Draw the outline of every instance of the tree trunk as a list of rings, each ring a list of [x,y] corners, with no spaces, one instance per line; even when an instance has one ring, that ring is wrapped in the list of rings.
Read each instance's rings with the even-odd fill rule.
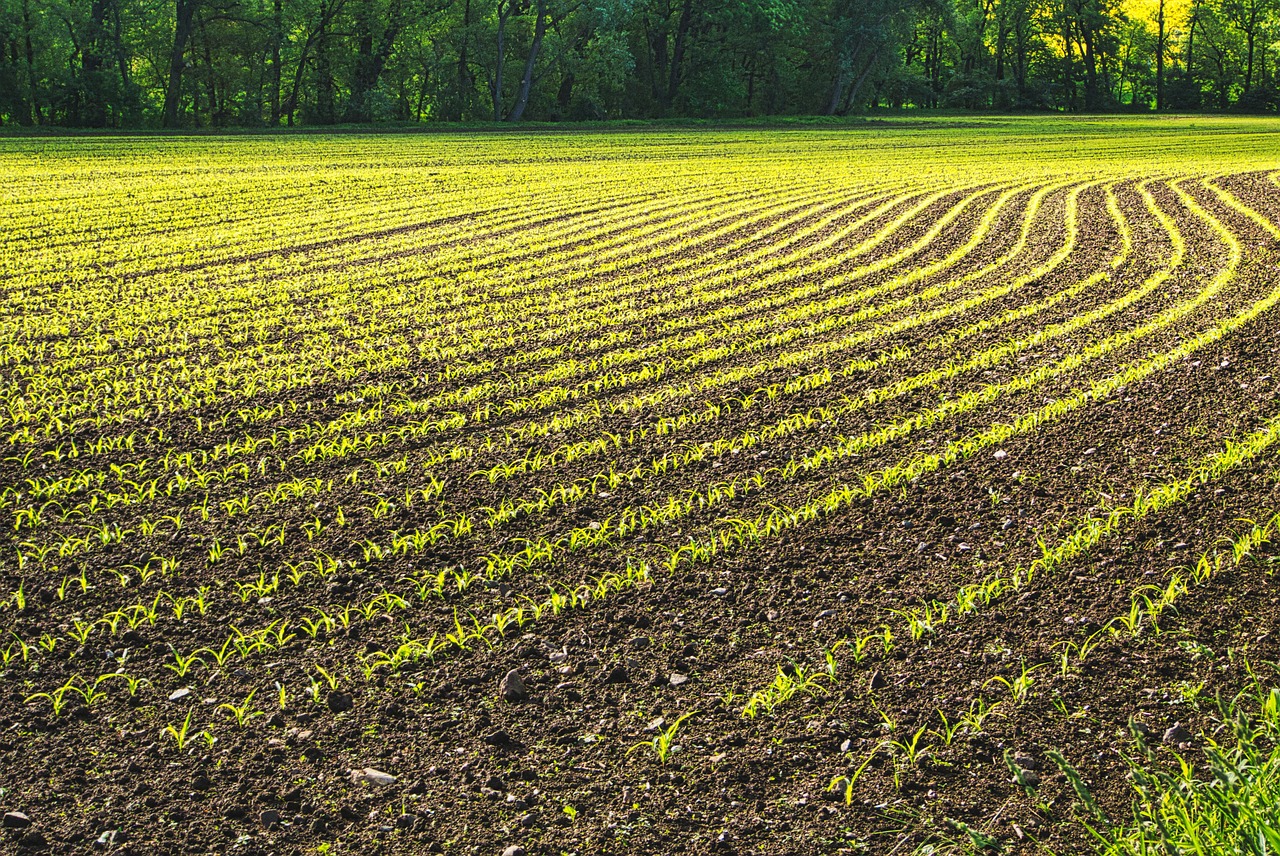
[[[22,12],[24,32],[24,49],[29,93],[30,123],[42,124],[43,116],[38,98],[37,77],[35,67],[35,55],[32,34],[32,21],[29,0],[23,0],[22,7]],[[21,125],[28,122],[20,122]]]
[[[1165,107],[1164,82],[1164,69],[1166,45],[1165,18],[1165,0],[1159,0],[1157,24],[1156,69],[1156,111],[1162,111]]]
[[[367,6],[359,16],[359,40],[351,96],[346,112],[345,121],[361,123],[373,120],[372,98],[403,25],[400,0],[391,0],[386,16],[386,23],[375,39],[373,13]]]
[[[651,29],[649,33],[648,40],[652,57],[652,62],[649,66],[649,79],[651,94],[654,102],[662,106],[665,101],[665,87],[669,71],[668,39],[665,29]]]
[[[92,0],[81,58],[81,81],[85,100],[82,106],[81,121],[86,127],[101,128],[107,125],[105,97],[103,82],[103,52],[107,11],[107,0]]]
[[[546,7],[545,0],[536,0],[535,9],[536,17],[534,35],[526,61],[516,102],[511,111],[506,118],[507,121],[515,122],[521,119],[528,103],[536,60],[544,38],[547,24]]]
[[[841,115],[847,114],[856,102],[858,93],[874,66],[880,52],[878,48],[870,53],[861,71],[850,87],[840,110]]]
[[[1082,20],[1080,29],[1084,51],[1085,73],[1085,101],[1084,106],[1086,111],[1098,111],[1101,106],[1101,101],[1098,80],[1097,58],[1095,52],[1095,36],[1092,26],[1087,24]]]
[[[572,94],[576,79],[574,74],[571,70],[562,79],[560,87],[558,88],[556,101],[562,115],[568,111],[572,102]]]
[[[1194,47],[1194,38],[1196,29],[1198,22],[1198,6],[1193,4],[1189,20],[1189,25],[1185,68],[1187,82],[1190,83],[1193,79]]]
[[[283,21],[282,0],[274,0],[273,5],[271,32],[271,65],[270,92],[271,126],[278,126],[281,118],[281,104],[282,82],[281,56],[283,40]]]
[[[474,92],[474,81],[467,59],[470,37],[471,15],[471,0],[465,0],[464,9],[462,42],[459,51],[457,70],[457,113],[451,117],[455,120],[461,120],[463,116],[465,107],[470,100],[468,95]]]
[[[493,121],[501,121],[503,117],[503,79],[505,59],[505,30],[507,21],[514,9],[514,0],[498,0],[498,26],[496,35],[497,51],[494,78],[492,86],[493,110]]]
[[[664,106],[668,111],[673,106],[680,82],[683,60],[687,47],[688,35],[692,25],[693,0],[684,0],[669,67],[669,73]]]
[[[176,128],[178,124],[178,113],[181,97],[181,78],[185,63],[184,55],[187,44],[192,32],[195,11],[200,0],[175,0],[176,19],[173,44],[171,50],[167,84],[162,115],[162,128]]]
[[[1248,95],[1252,87],[1253,76],[1254,72],[1254,63],[1256,32],[1256,26],[1251,25],[1246,37],[1246,72],[1243,90],[1243,95]]]

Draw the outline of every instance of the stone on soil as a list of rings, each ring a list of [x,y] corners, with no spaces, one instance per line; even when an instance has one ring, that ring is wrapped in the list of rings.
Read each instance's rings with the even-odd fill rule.
[[[351,771],[350,777],[353,783],[358,784],[365,783],[380,786],[385,786],[393,784],[397,781],[397,777],[391,774],[369,767]]]
[[[508,702],[518,702],[527,699],[527,690],[524,682],[517,670],[511,669],[502,679],[499,686],[500,695]]]

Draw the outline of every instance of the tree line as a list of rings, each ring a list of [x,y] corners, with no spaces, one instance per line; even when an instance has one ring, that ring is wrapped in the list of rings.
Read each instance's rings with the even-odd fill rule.
[[[611,0],[0,0],[0,123],[97,127],[266,127],[381,122],[567,120],[674,117],[743,117],[792,114],[844,115],[874,108],[1091,111],[1212,110],[1275,111],[1280,100],[1280,0]]]

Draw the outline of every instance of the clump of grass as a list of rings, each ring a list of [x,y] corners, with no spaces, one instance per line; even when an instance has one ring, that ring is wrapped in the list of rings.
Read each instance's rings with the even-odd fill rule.
[[[1245,690],[1230,700],[1217,699],[1217,726],[1205,740],[1203,765],[1174,753],[1172,765],[1160,756],[1137,730],[1133,731],[1136,752],[1128,758],[1133,801],[1132,819],[1111,824],[1098,808],[1081,777],[1058,752],[1049,753],[1052,760],[1068,775],[1078,795],[1095,820],[1087,827],[1096,840],[1096,852],[1102,856],[1149,856],[1153,854],[1264,854],[1280,852],[1280,747],[1275,740],[1280,733],[1280,688],[1266,688],[1254,672]]]

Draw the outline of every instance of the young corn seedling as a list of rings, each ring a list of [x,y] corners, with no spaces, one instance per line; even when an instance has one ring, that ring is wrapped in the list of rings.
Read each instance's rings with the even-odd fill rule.
[[[1030,675],[1047,664],[1039,664],[1028,668],[1024,661],[1019,675],[1011,679],[998,675],[989,679],[983,686],[988,686],[993,683],[1000,683],[1008,689],[1015,704],[1020,704],[1026,700],[1030,688],[1034,685],[1035,681]]]
[[[262,711],[251,711],[250,706],[257,689],[251,690],[243,702],[239,706],[228,703],[219,704],[217,711],[227,711],[235,720],[238,728],[242,730],[248,726],[253,718],[265,715]]]
[[[165,664],[165,667],[171,670],[180,678],[185,677],[196,664],[207,665],[205,661],[199,656],[199,651],[194,652],[184,658],[176,649],[171,649],[175,662],[171,664]]]
[[[879,744],[867,756],[860,765],[849,773],[836,776],[830,782],[827,788],[827,792],[833,792],[839,789],[843,790],[844,801],[847,806],[852,804],[854,789],[858,780],[869,764],[883,748],[883,744]]]
[[[637,742],[628,750],[628,754],[644,747],[651,747],[660,763],[665,765],[671,756],[679,747],[674,744],[677,733],[682,723],[696,714],[699,711],[692,711],[682,715],[664,729],[660,730],[658,734],[650,740]]]
[[[161,733],[162,737],[167,735],[173,739],[179,752],[185,751],[189,735],[192,715],[192,711],[189,710],[181,726],[176,726],[172,724],[167,725]]]

